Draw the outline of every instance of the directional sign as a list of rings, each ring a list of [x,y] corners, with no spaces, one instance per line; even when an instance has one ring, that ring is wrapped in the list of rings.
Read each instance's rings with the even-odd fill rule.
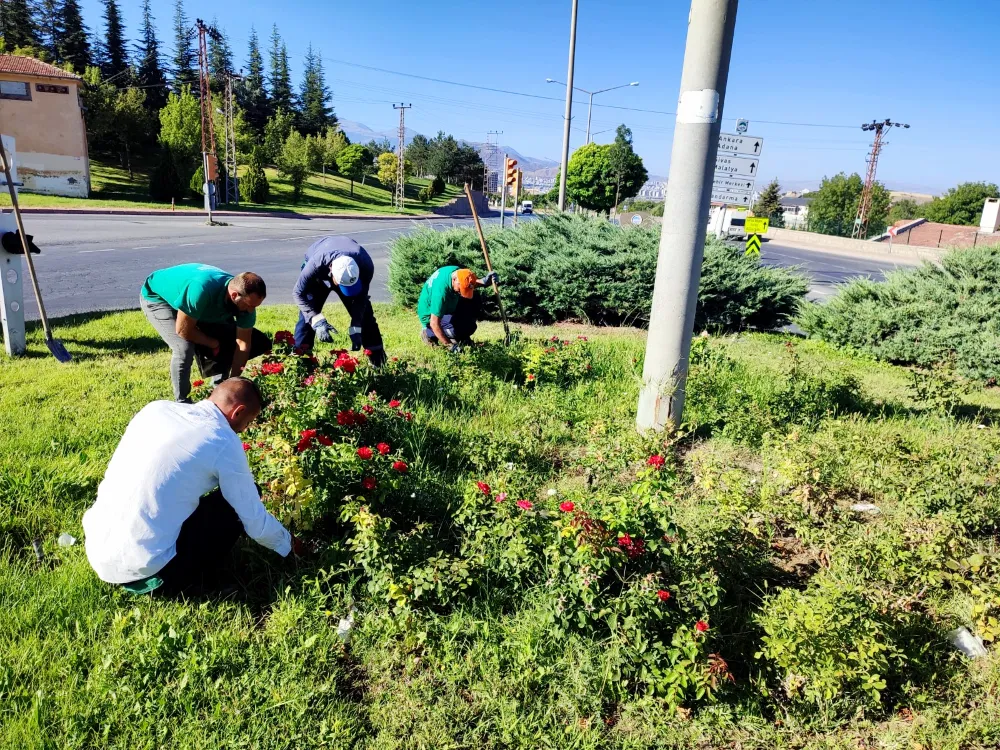
[[[765,234],[769,228],[769,217],[749,217],[745,219],[745,229],[747,233],[754,234]]]
[[[748,192],[752,192],[754,185],[754,179],[741,179],[737,177],[728,177],[716,174],[713,181],[713,189],[718,190]]]
[[[747,239],[746,244],[746,249],[745,254],[749,256],[753,255],[760,256],[761,250],[761,242],[760,237],[756,234],[750,234]]]
[[[717,176],[740,176],[755,177],[759,160],[756,158],[750,158],[719,153],[717,156],[715,170]]]
[[[739,134],[721,133],[719,139],[718,150],[720,154],[724,153],[737,155],[760,156],[761,150],[764,142],[762,138]]]
[[[751,205],[752,201],[752,193],[746,193],[740,194],[736,193],[716,192],[714,189],[711,194],[711,202],[718,203],[723,203],[729,205],[742,206],[747,207]]]

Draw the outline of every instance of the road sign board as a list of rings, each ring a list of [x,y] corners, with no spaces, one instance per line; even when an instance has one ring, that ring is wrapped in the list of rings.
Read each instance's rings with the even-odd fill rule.
[[[725,153],[729,154],[753,156],[759,156],[762,148],[763,142],[762,138],[740,134],[720,133],[718,148],[720,154]]]
[[[743,179],[736,177],[728,177],[724,175],[715,174],[713,182],[713,190],[741,191],[742,192],[752,192],[754,185],[754,179]]]
[[[765,234],[769,228],[769,218],[765,217],[748,217],[745,221],[745,229],[747,233],[754,234]]]
[[[711,202],[718,203],[723,203],[729,205],[748,207],[752,202],[752,193],[736,193],[716,192],[714,189],[711,194]]]
[[[745,255],[753,255],[760,256],[761,248],[761,241],[759,235],[755,234],[750,234],[747,239],[746,244],[746,248]]]
[[[746,119],[738,119],[736,127],[737,133],[741,134],[745,134],[748,130],[749,126],[749,121]]]
[[[638,214],[634,214],[631,218],[631,223],[634,225],[640,225],[642,222],[642,216]]]
[[[759,159],[719,153],[717,156],[715,170],[717,176],[742,176],[755,177]]]

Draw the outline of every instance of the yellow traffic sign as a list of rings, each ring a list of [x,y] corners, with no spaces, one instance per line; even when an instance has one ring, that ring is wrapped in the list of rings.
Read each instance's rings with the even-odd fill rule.
[[[745,229],[748,234],[765,234],[769,228],[769,218],[763,217],[748,217],[745,221]]]
[[[761,241],[759,235],[755,234],[750,234],[747,239],[746,244],[746,250],[745,254],[749,256],[752,255],[759,257],[761,253]]]

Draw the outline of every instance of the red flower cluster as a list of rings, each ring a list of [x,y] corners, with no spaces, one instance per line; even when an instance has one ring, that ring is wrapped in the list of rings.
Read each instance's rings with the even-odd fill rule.
[[[365,413],[370,415],[374,412],[374,408],[373,406],[369,404],[365,404],[362,408],[362,409]]]
[[[346,351],[342,351],[338,355],[333,365],[334,369],[341,369],[350,374],[354,373],[358,363],[357,359],[350,356]]]
[[[665,602],[671,598],[671,594],[667,591],[662,589],[657,591],[657,596],[661,602]]]
[[[695,625],[695,630],[699,633],[703,633],[709,630],[709,625],[700,619]]]
[[[376,447],[379,453],[384,456],[391,452],[391,447],[388,443],[384,442],[379,442]]]
[[[192,387],[196,388],[200,387],[204,384],[204,380],[200,379],[199,379],[192,382]]]
[[[261,371],[263,375],[281,374],[284,370],[284,364],[275,362],[266,362],[261,367]]]
[[[315,381],[315,375],[311,374],[303,380],[302,384],[307,387],[313,385]]]
[[[412,421],[413,417],[412,413],[410,412],[406,412],[403,416],[406,421]]]
[[[528,510],[532,509],[533,505],[530,501],[523,499],[516,501],[516,506],[524,510]]]
[[[295,344],[293,335],[290,331],[282,330],[275,333],[274,338],[274,344],[286,344],[293,347]]]
[[[372,350],[367,348],[364,349],[364,354],[365,356],[370,358],[372,354]]]
[[[367,421],[367,416],[362,413],[356,412],[352,409],[348,409],[350,410],[338,412],[337,421],[339,425],[343,426],[364,425]]]
[[[647,461],[648,465],[656,469],[662,468],[665,463],[665,459],[662,455],[656,454],[649,457]]]
[[[403,461],[396,461],[392,464],[392,468],[399,473],[407,473],[409,468],[407,464]]]
[[[252,446],[248,443],[246,442],[242,442],[242,447],[245,452],[250,450]]]
[[[489,496],[491,493],[491,489],[489,485],[481,481],[477,481],[477,486],[480,491],[485,495]]]
[[[332,445],[332,439],[326,436],[320,435],[316,429],[305,429],[300,434],[300,439],[297,445],[297,451],[301,453],[313,446],[314,442],[324,446],[328,446]]]
[[[575,509],[575,504],[570,501],[564,501],[559,505],[559,509],[563,512],[573,512]]]
[[[401,404],[400,400],[395,399],[393,399],[389,401],[388,406],[391,408],[398,408]]]
[[[553,343],[558,343],[560,340],[558,336],[552,336],[549,341]]]
[[[362,487],[366,490],[374,490],[377,486],[377,482],[375,478],[370,476],[366,477],[362,480]]]
[[[637,558],[642,556],[645,551],[645,544],[644,540],[638,538],[632,539],[630,535],[626,533],[618,537],[618,547],[630,558]]]
[[[365,460],[370,460],[373,456],[373,452],[371,448],[366,446],[362,446],[357,449],[357,454],[360,459]]]

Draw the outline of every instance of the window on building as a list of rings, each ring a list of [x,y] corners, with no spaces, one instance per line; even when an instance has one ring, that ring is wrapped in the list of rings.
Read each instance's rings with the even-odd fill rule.
[[[31,100],[31,92],[28,82],[3,80],[0,83],[0,99],[8,99]]]
[[[60,94],[68,94],[69,90],[68,86],[61,85],[45,84],[37,83],[34,89],[38,92]]]

